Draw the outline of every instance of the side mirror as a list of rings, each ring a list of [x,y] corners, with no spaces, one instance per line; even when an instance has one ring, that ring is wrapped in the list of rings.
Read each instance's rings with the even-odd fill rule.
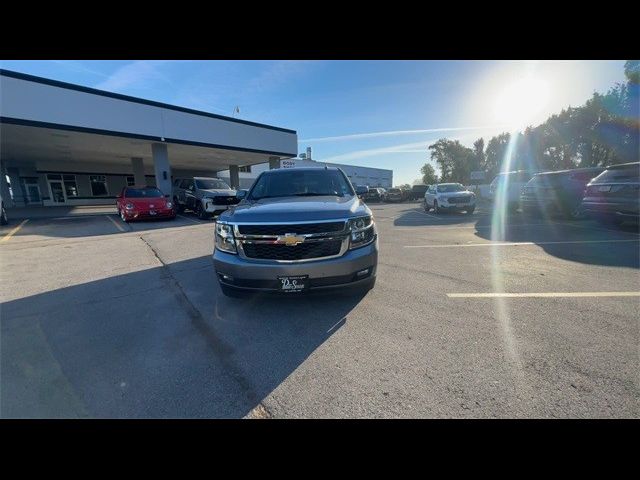
[[[123,197],[123,196],[121,193],[117,195],[116,198],[118,199],[122,199]]]
[[[236,193],[236,197],[240,199],[246,198],[248,191],[243,189],[241,190],[237,190]]]

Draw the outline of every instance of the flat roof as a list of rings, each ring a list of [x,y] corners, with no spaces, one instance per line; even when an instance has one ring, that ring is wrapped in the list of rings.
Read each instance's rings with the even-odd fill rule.
[[[274,126],[211,113],[174,105],[111,92],[46,78],[4,69],[0,69],[0,75],[33,82],[77,91],[131,102],[146,105],[154,106],[181,112],[193,114],[243,124],[290,133],[298,133],[294,130]]]

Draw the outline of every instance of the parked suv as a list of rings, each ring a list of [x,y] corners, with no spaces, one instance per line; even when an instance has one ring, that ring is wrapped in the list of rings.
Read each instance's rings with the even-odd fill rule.
[[[413,201],[420,200],[422,200],[429,186],[420,184],[421,185],[413,185],[411,190],[409,194],[409,199]]]
[[[228,296],[238,296],[245,292],[281,292],[289,294],[333,288],[341,290],[350,289],[372,289],[375,283],[378,252],[377,233],[371,210],[360,200],[344,172],[338,168],[321,168],[276,169],[261,173],[244,199],[238,204],[220,215],[215,224],[215,243],[213,258],[216,273],[222,292]]]
[[[173,186],[173,199],[177,212],[181,213],[186,209],[191,210],[197,214],[199,218],[204,219],[209,218],[224,211],[231,206],[237,204],[240,200],[236,191],[232,189],[223,181],[217,178],[211,177],[189,177],[175,179]]]
[[[360,199],[364,199],[364,197],[368,192],[370,187],[362,185],[358,185],[354,187],[357,195]]]
[[[381,188],[375,188],[369,187],[368,191],[364,196],[364,200],[367,201],[372,202],[376,201],[380,202],[384,200],[384,195]]]
[[[518,210],[522,188],[537,172],[520,170],[521,171],[504,172],[500,173],[494,178],[489,187],[489,196],[492,201],[495,208],[505,208],[513,211]]]
[[[521,207],[524,213],[532,214],[541,213],[559,213],[567,218],[576,219],[583,216],[581,202],[586,184],[605,170],[602,166],[593,168],[585,168],[552,172],[537,173],[522,189],[520,200]]]
[[[611,166],[591,181],[585,189],[582,207],[586,214],[603,223],[617,224],[627,221],[639,222],[640,218],[640,162],[635,162]]]
[[[405,200],[405,195],[403,191],[401,189],[397,188],[392,188],[388,190],[387,197],[387,201],[392,202],[401,202]]]
[[[432,207],[435,214],[442,213],[449,211],[465,211],[470,215],[475,211],[476,203],[476,197],[474,193],[468,190],[462,185],[458,183],[443,183],[429,186],[425,194],[423,207],[427,213]]]

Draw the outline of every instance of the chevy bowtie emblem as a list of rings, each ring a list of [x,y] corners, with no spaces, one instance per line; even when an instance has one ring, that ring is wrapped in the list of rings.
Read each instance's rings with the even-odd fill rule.
[[[286,233],[285,235],[277,237],[276,242],[278,244],[283,244],[289,246],[295,246],[305,241],[305,236],[298,236],[292,233]]]

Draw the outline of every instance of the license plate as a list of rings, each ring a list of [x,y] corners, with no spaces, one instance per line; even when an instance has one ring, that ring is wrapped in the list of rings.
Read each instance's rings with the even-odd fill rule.
[[[154,210],[150,210],[149,213],[151,215],[155,215],[158,213]]]
[[[307,288],[308,280],[308,275],[302,275],[300,276],[288,276],[278,277],[280,284],[279,290],[285,292],[299,292],[304,290]]]

